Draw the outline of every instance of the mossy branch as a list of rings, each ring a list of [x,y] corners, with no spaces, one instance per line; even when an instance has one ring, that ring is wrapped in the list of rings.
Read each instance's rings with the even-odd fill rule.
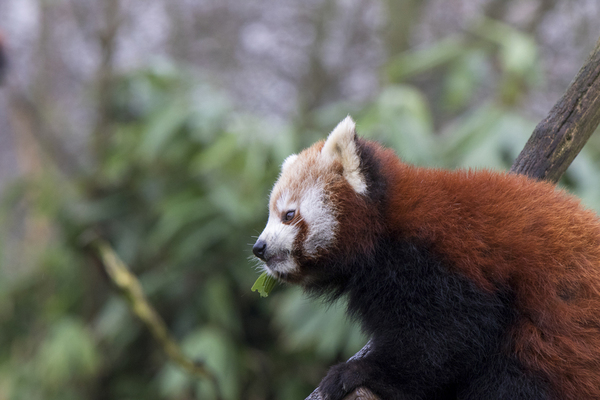
[[[129,271],[127,267],[108,243],[101,239],[95,238],[88,243],[100,260],[104,269],[113,283],[129,303],[131,309],[135,314],[146,326],[156,340],[161,346],[170,360],[189,374],[199,379],[207,379],[213,384],[217,398],[221,399],[221,393],[217,378],[212,371],[207,368],[203,362],[195,361],[187,357],[177,343],[171,336],[164,321],[148,301],[136,276]]]

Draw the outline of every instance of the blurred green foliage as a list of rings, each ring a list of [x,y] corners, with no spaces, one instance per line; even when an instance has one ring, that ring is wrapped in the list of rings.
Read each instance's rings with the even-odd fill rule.
[[[210,399],[215,397],[206,382],[196,382],[171,363],[111,287],[101,269],[82,248],[80,236],[92,227],[100,231],[139,278],[148,296],[189,356],[205,360],[217,375],[226,399],[302,399],[315,387],[329,365],[356,352],[367,341],[356,325],[346,320],[342,305],[326,306],[305,298],[297,288],[278,287],[266,300],[249,290],[258,275],[249,249],[266,221],[268,193],[283,158],[322,137],[356,105],[333,104],[313,112],[303,131],[278,120],[250,115],[236,110],[222,93],[197,76],[173,66],[162,65],[121,75],[112,92],[111,122],[114,129],[105,160],[99,160],[95,173],[74,182],[59,176],[51,168],[35,180],[17,182],[4,201],[0,278],[0,399]],[[449,38],[429,48],[403,53],[392,59],[385,70],[389,81],[374,100],[355,113],[360,134],[393,147],[403,159],[414,164],[452,168],[462,166],[507,169],[527,140],[536,123],[522,114],[518,106],[531,85],[542,82],[533,39],[496,22],[484,21],[462,37]],[[564,183],[590,206],[600,210],[599,141],[592,141],[566,174]],[[421,89],[420,80],[436,79],[439,92],[431,94]],[[482,96],[482,85],[498,94],[491,98]]]

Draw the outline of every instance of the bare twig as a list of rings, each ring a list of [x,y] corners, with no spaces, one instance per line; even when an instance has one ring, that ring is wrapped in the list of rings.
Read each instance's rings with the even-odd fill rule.
[[[108,145],[113,129],[110,113],[111,103],[111,91],[113,90],[114,76],[114,57],[117,43],[118,33],[121,25],[120,8],[120,0],[106,0],[104,3],[104,28],[97,34],[101,52],[101,60],[96,73],[96,78],[98,98],[97,110],[98,114],[92,138],[97,162],[101,163],[105,158]]]

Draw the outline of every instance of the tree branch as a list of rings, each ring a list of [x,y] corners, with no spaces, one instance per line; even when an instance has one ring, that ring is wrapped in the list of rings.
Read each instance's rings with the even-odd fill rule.
[[[140,320],[144,323],[155,339],[159,343],[170,360],[180,367],[187,373],[199,379],[207,379],[212,383],[218,400],[222,399],[218,381],[214,373],[207,368],[203,362],[192,360],[185,355],[180,347],[170,334],[164,321],[148,301],[138,280],[135,275],[131,273],[109,244],[94,236],[87,244],[100,260],[102,265],[112,282],[130,304],[130,308]]]
[[[104,3],[104,27],[98,34],[98,40],[100,47],[100,63],[96,72],[97,93],[98,97],[97,110],[98,114],[94,130],[92,136],[93,145],[97,163],[102,163],[105,158],[110,138],[114,131],[111,116],[111,94],[114,84],[114,60],[116,49],[119,29],[121,28],[120,4],[120,0],[106,0]]]
[[[538,124],[525,146],[511,167],[510,172],[522,174],[535,179],[546,180],[554,183],[558,181],[600,123],[600,38],[594,49],[562,97],[554,106],[547,117]],[[365,387],[359,387],[343,399],[346,400],[381,400]],[[350,359],[361,358],[370,351],[371,341]],[[317,387],[305,400],[322,400]]]
[[[510,172],[523,174],[536,179],[550,181],[556,183],[560,178],[600,123],[600,39],[594,49],[563,96],[554,106],[547,117],[539,123],[525,146],[511,167]]]
[[[368,389],[363,387],[359,387],[353,392],[345,397],[344,400],[379,400],[379,398],[375,395]],[[348,360],[349,361],[361,358],[367,355],[371,349],[371,341],[369,341],[363,348]],[[322,400],[319,392],[319,388],[317,388],[304,400]]]

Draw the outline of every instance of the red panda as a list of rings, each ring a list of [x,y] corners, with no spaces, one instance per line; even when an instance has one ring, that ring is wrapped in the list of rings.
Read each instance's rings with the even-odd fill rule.
[[[577,199],[548,183],[535,181],[519,175],[480,170],[449,170],[420,168],[402,163],[392,151],[358,137],[351,117],[344,119],[325,140],[283,161],[281,173],[270,195],[268,223],[253,247],[254,254],[261,259],[267,272],[282,281],[299,284],[309,293],[331,298],[347,297],[349,315],[358,319],[371,338],[372,350],[364,357],[334,366],[318,387],[324,400],[339,400],[360,385],[368,388],[382,399],[600,399],[600,222],[596,214],[583,208]]]

